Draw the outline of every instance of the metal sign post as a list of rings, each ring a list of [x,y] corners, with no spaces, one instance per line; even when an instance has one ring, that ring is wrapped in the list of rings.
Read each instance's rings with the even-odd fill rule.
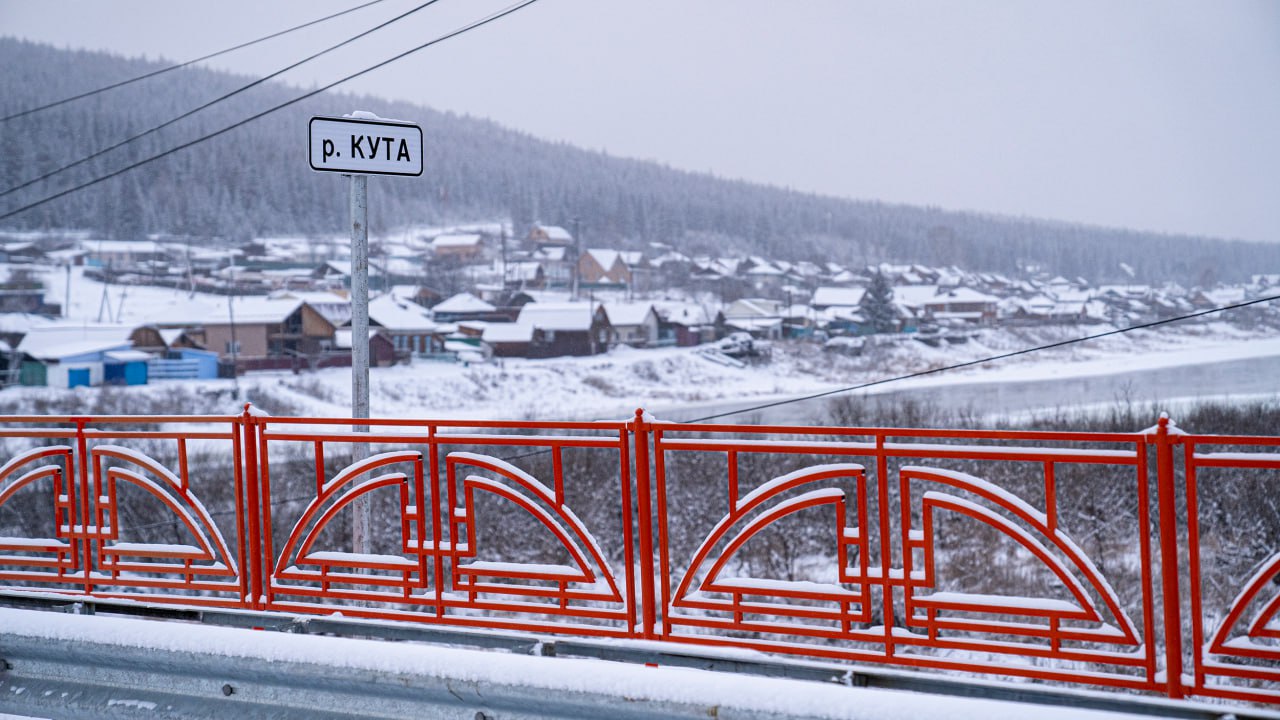
[[[370,347],[369,340],[368,289],[367,175],[349,175],[350,185],[351,238],[351,296],[352,316],[351,320],[352,372],[352,418],[369,418],[369,387]],[[353,502],[352,542],[354,553],[369,553],[372,521],[371,503],[368,495],[362,495]],[[353,460],[369,456],[369,446],[364,443],[353,444]],[[369,425],[354,425],[353,430],[357,432],[368,432]]]
[[[422,130],[415,124],[382,119],[371,113],[359,111],[345,117],[313,117],[309,124],[310,167],[319,172],[338,172],[348,176],[350,181],[351,271],[352,419],[367,419],[370,414],[369,389],[370,348],[369,335],[368,229],[367,220],[368,198],[368,174],[415,176],[422,175]],[[352,545],[354,553],[371,553],[372,513],[368,495],[362,495],[353,502]],[[352,445],[353,460],[357,461],[369,455],[368,443],[356,443]],[[369,425],[353,425],[353,432],[368,432]]]

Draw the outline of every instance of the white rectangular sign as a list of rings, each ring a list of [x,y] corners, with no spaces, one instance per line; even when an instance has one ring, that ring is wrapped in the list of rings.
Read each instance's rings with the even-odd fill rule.
[[[355,174],[401,175],[418,176],[423,173],[423,136],[421,128],[415,124],[396,121],[341,117],[313,117],[309,124],[310,144],[310,166],[315,171]]]

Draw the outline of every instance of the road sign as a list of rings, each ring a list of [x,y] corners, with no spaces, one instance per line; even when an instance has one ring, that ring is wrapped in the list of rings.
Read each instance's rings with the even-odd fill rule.
[[[365,175],[387,175],[420,176],[423,171],[423,136],[421,128],[413,123],[356,117],[313,117],[309,124],[310,144],[310,166],[315,171]]]

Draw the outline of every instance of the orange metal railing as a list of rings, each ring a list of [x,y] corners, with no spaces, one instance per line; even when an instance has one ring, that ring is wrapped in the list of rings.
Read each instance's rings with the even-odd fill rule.
[[[1097,433],[687,424],[656,421],[642,413],[615,423],[361,419],[370,432],[350,432],[351,419],[270,417],[247,408],[235,416],[4,417],[0,422],[0,442],[9,461],[0,468],[0,585],[9,593],[44,593],[299,613],[312,613],[735,647],[784,654],[1166,693],[1280,704],[1280,513],[1280,438],[1182,434],[1164,418],[1142,433]],[[362,498],[374,504],[377,533],[371,552],[351,552],[348,523],[352,504]]]

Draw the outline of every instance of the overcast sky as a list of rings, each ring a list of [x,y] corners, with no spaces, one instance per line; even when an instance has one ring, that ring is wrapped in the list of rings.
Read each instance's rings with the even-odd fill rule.
[[[1280,3],[1273,0],[858,1],[840,0],[542,0],[509,18],[422,52],[343,87],[483,117],[542,137],[702,171],[835,195],[1173,232],[1280,241]],[[170,0],[0,0],[0,32],[56,44],[184,60],[358,4],[360,0],[174,2]],[[505,6],[509,0],[443,0],[375,36],[287,76],[304,87],[332,80]],[[213,66],[261,75],[417,5],[422,0],[386,0],[322,26],[210,62]]]

